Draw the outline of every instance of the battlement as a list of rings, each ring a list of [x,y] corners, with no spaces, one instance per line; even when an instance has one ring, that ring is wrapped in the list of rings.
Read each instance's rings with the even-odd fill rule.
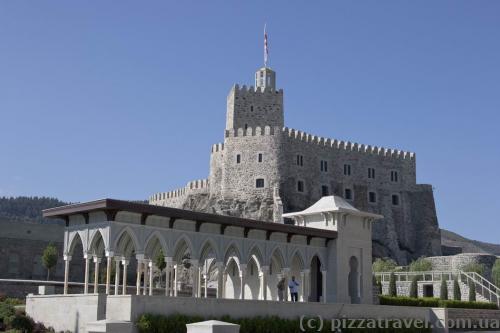
[[[264,128],[257,126],[259,127],[252,128],[252,127],[233,129],[229,129],[225,131],[225,136],[226,138],[233,137],[256,136],[264,136],[275,135],[275,133],[279,133],[281,132],[281,128],[280,127],[276,127],[266,126]]]
[[[185,187],[171,191],[167,192],[161,192],[153,194],[149,198],[149,204],[158,204],[163,201],[167,201],[171,199],[181,198],[193,192],[207,192],[209,188],[209,179],[200,179],[188,182]]]
[[[216,143],[218,144],[213,144],[211,148],[211,153],[213,153],[222,152],[224,149],[224,143]]]
[[[415,159],[415,153],[400,150],[374,146],[339,140],[315,136],[299,130],[290,129],[286,126],[282,131],[284,135],[297,140],[317,145],[330,147],[336,149],[370,154],[398,159],[414,161]]]
[[[269,87],[263,88],[256,88],[253,86],[248,86],[244,85],[240,86],[236,83],[231,90],[231,91],[235,90],[233,91],[240,96],[243,95],[249,95],[254,96],[260,94],[271,94],[273,93],[277,95],[283,95],[283,89],[276,90]]]

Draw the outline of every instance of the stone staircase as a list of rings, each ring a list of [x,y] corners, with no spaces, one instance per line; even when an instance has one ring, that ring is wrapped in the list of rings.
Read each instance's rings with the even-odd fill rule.
[[[460,288],[462,301],[468,301],[469,299],[469,295],[470,289],[468,285],[463,282],[459,281]],[[476,301],[483,302],[490,302],[489,300],[482,295],[476,291]]]

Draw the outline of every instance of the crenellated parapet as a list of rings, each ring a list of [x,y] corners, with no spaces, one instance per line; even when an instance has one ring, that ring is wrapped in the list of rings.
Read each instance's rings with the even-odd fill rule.
[[[341,150],[364,153],[369,154],[412,161],[415,161],[415,153],[394,149],[362,144],[317,136],[299,130],[291,129],[286,127],[282,130],[284,135],[290,138],[307,143],[321,146],[330,147],[334,149]]]
[[[213,144],[211,148],[211,152],[212,154],[216,153],[223,152],[224,148],[224,143],[216,143],[218,144]]]
[[[243,97],[244,95],[251,96],[256,96],[264,94],[272,94],[283,95],[283,89],[276,90],[269,87],[263,88],[256,88],[253,86],[248,86],[244,85],[240,86],[237,84],[235,84],[232,89],[238,95]]]
[[[182,201],[187,195],[195,193],[208,193],[209,189],[209,179],[200,179],[188,182],[185,187],[177,189],[172,191],[156,193],[149,197],[149,203],[152,204],[166,206],[177,206],[178,202],[182,202]]]
[[[234,137],[255,136],[265,136],[274,135],[277,133],[281,133],[281,128],[279,127],[273,127],[269,126],[261,127],[258,126],[254,128],[252,127],[233,129],[229,129],[225,131],[225,137],[228,138]]]

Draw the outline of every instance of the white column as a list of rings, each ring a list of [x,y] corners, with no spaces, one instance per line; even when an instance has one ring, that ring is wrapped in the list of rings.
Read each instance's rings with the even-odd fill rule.
[[[137,259],[137,265],[136,284],[136,295],[140,295],[141,287],[142,269],[142,267],[143,263],[141,259]]]
[[[192,297],[198,297],[199,277],[199,268],[198,261],[196,260],[191,260],[191,265],[192,263],[191,269],[192,267],[193,280],[192,293]]]
[[[64,255],[65,266],[64,285],[64,290],[63,292],[65,295],[68,294],[68,289],[69,271],[69,265],[72,257],[67,255]]]
[[[221,298],[226,298],[226,284],[228,276],[228,274],[224,269],[223,274],[222,289]]]
[[[165,257],[166,266],[165,271],[165,295],[167,296],[171,296],[171,287],[170,289],[171,282],[172,262],[172,258],[170,257]]]
[[[219,298],[223,298],[223,284],[224,278],[223,280],[224,272],[224,265],[222,262],[218,262],[216,263],[217,271],[217,293],[216,297]]]
[[[152,296],[153,294],[153,276],[154,268],[152,260],[151,262],[150,260],[148,264],[149,268],[149,295]]]
[[[285,279],[284,299],[284,301],[288,301],[289,299],[289,294],[290,294],[289,290],[290,268],[283,268],[282,273],[283,271],[283,276]],[[290,300],[291,302],[291,298],[290,296]]]
[[[202,296],[202,267],[199,267],[198,270],[198,280],[197,297],[201,298]]]
[[[98,292],[99,270],[99,265],[101,261],[101,258],[97,257],[94,257],[94,293],[97,294]]]
[[[84,288],[84,294],[88,294],[89,280],[89,267],[90,259],[89,259],[87,254],[86,253],[84,257],[85,259],[85,271]]]
[[[303,284],[303,291],[304,289],[303,300],[305,302],[309,302],[310,294],[310,269],[306,269],[304,270],[303,271],[304,275]]]
[[[106,271],[106,295],[109,295],[110,293],[111,274],[111,266],[113,258],[113,255],[109,253],[108,254],[107,258]]]
[[[147,295],[148,291],[149,273],[149,269],[146,259],[143,263],[143,269],[144,277],[142,294],[145,295]]]
[[[245,298],[245,281],[247,264],[240,264],[240,276],[241,286],[240,299],[244,300]]]
[[[208,274],[203,274],[204,286],[204,298],[208,298]]]
[[[327,272],[328,271],[324,270],[322,272],[321,270],[322,276],[322,293],[323,303],[327,303],[326,296],[326,289],[327,283],[326,285],[327,277]]]
[[[127,294],[127,267],[129,263],[129,260],[124,259],[123,261],[122,259],[123,269],[123,285],[122,294],[125,295]]]
[[[300,291],[299,300],[297,301],[304,302],[305,288],[305,273],[306,272],[302,271],[300,273]]]
[[[261,269],[262,271],[261,284],[262,298],[263,300],[267,300],[267,287],[269,271],[269,266],[262,266]]]
[[[119,258],[115,258],[115,287],[114,294],[117,295],[119,294],[120,276],[120,260]]]
[[[176,297],[177,297],[178,293],[177,291],[178,287],[177,289],[178,270],[178,264],[175,264],[174,267],[174,273],[173,289],[173,296]]]

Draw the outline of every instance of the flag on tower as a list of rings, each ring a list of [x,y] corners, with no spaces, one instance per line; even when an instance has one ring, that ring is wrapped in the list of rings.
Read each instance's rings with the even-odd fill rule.
[[[265,23],[264,30],[264,67],[267,67],[268,57],[269,52],[268,49],[268,38],[266,30],[266,25]]]

